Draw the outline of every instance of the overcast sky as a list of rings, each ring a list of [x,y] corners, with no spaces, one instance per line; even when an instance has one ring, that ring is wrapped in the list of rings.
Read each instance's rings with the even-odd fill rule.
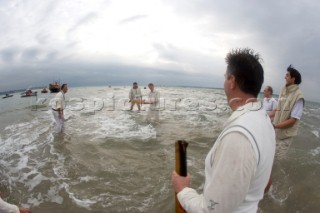
[[[131,85],[133,81],[143,84],[150,82],[163,85],[174,85],[223,87],[226,54],[233,48],[246,47],[252,48],[262,56],[265,73],[265,85],[272,85],[277,94],[283,85],[287,66],[291,64],[302,73],[301,87],[307,100],[320,102],[318,94],[319,89],[320,45],[320,2],[315,0],[311,1],[274,0],[262,1],[252,0],[224,1],[212,0],[62,0],[0,0],[0,91],[45,85],[57,80],[68,83],[70,87],[84,85]]]

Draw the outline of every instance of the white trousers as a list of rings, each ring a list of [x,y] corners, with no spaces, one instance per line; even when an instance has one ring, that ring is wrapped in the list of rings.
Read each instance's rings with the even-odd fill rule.
[[[62,131],[64,123],[64,119],[63,115],[60,119],[59,114],[59,112],[57,111],[52,110],[52,113],[55,120],[57,131],[60,132]]]

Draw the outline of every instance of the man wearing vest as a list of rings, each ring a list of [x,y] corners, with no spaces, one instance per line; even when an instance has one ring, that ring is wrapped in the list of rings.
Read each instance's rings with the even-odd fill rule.
[[[208,154],[205,160],[205,181],[202,194],[200,194],[194,189],[190,188],[190,174],[186,177],[179,176],[175,171],[172,174],[172,182],[179,201],[183,208],[189,213],[222,213],[229,212],[238,213],[242,212],[251,213],[256,213],[258,209],[258,203],[263,198],[265,186],[266,186],[270,176],[275,152],[275,132],[270,119],[266,111],[262,108],[260,103],[257,98],[264,80],[264,72],[260,62],[259,55],[248,49],[237,49],[230,52],[226,57],[227,69],[225,75],[224,88],[228,103],[233,112],[225,124],[223,130],[215,142]]]
[[[279,95],[279,98],[277,108],[271,112],[271,116],[275,115],[274,116],[273,123],[276,133],[276,148],[275,159],[276,161],[284,159],[293,141],[293,137],[297,135],[299,121],[302,115],[304,106],[304,100],[303,95],[298,85],[302,82],[301,76],[298,70],[297,70],[290,65],[287,69],[287,72],[285,76],[286,84],[282,89]],[[272,184],[272,179],[271,176],[264,192],[268,192]],[[273,167],[274,170],[277,170],[278,164],[276,163]]]
[[[297,135],[298,129],[299,121],[302,115],[304,106],[304,98],[302,93],[300,89],[299,90],[299,85],[302,81],[299,71],[294,68],[290,65],[287,69],[287,72],[285,76],[286,84],[282,89],[279,95],[278,105],[276,110],[273,122],[276,133],[276,151],[275,158],[278,160],[285,158],[288,151],[293,140],[293,137]]]

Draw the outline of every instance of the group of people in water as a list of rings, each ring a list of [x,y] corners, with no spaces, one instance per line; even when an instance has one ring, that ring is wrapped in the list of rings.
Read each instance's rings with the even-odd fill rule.
[[[173,188],[181,205],[187,213],[210,212],[218,213],[231,212],[245,212],[250,213],[257,212],[259,202],[270,188],[271,182],[271,175],[274,162],[285,158],[295,135],[297,135],[299,122],[304,108],[304,98],[299,86],[301,79],[300,72],[290,65],[286,70],[285,79],[285,85],[280,91],[278,102],[272,97],[273,89],[268,85],[264,90],[263,109],[261,103],[257,98],[264,81],[264,71],[260,61],[260,56],[251,49],[246,48],[233,50],[226,55],[227,68],[225,73],[224,88],[228,103],[233,112],[226,122],[222,131],[205,159],[205,180],[203,190],[200,194],[190,186],[191,175],[189,174],[185,177],[179,175],[173,170],[171,177]],[[135,81],[129,93],[130,111],[136,104],[141,111],[141,104],[150,104],[150,108],[158,108],[160,93],[154,89],[154,84],[150,83],[148,86],[150,90],[147,100],[143,100],[141,90]],[[67,84],[62,84],[61,92],[56,95],[56,105],[52,107],[52,112],[56,122],[58,130],[62,131],[63,125],[64,96],[68,89]],[[20,208],[0,200],[0,212],[18,212],[27,213],[31,210]]]
[[[156,117],[158,120],[159,112],[157,113],[159,105],[160,93],[159,91],[155,90],[155,87],[153,83],[149,83],[148,86],[150,90],[149,94],[147,99],[142,99],[143,96],[141,90],[138,86],[138,82],[134,82],[132,88],[130,89],[129,96],[129,101],[131,104],[130,110],[131,112],[136,104],[139,112],[141,109],[141,105],[144,104],[148,104],[150,105],[149,109],[148,118]],[[60,92],[56,95],[53,102],[52,103],[52,113],[56,124],[56,128],[58,132],[62,132],[64,124],[64,119],[65,97],[66,92],[67,94],[68,88],[67,84],[62,84]]]
[[[130,110],[132,111],[134,106],[137,105],[139,112],[141,109],[141,105],[144,104],[150,104],[150,109],[154,110],[155,109],[159,106],[160,92],[156,90],[155,91],[155,87],[153,83],[149,83],[147,87],[151,90],[150,91],[148,95],[148,99],[143,101],[142,96],[141,90],[138,86],[138,82],[134,82],[132,87],[129,93],[129,101],[131,104]]]

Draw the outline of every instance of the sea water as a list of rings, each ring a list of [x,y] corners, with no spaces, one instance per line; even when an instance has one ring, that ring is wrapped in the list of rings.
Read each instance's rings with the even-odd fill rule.
[[[55,94],[43,94],[39,91],[37,97],[20,98],[17,92],[13,97],[0,100],[0,189],[4,199],[11,203],[31,208],[33,212],[60,212],[64,213],[105,212],[174,212],[174,194],[171,184],[171,174],[175,165],[174,141],[183,139],[189,142],[187,157],[188,171],[192,176],[192,187],[201,192],[203,188],[204,176],[204,160],[231,112],[227,104],[223,89],[177,87],[155,87],[161,94],[158,116],[150,116],[149,106],[144,104],[140,113],[135,109],[129,112],[130,104],[128,98],[130,87],[120,86],[118,87],[86,87],[70,88],[66,95],[65,126],[63,133],[57,133],[52,115],[50,103]],[[281,169],[275,173],[271,190],[260,203],[258,212],[320,212],[320,186],[320,142],[319,138],[320,104],[307,101],[300,125],[299,135],[295,138],[287,158],[281,162]],[[141,88],[145,98],[149,90]]]

